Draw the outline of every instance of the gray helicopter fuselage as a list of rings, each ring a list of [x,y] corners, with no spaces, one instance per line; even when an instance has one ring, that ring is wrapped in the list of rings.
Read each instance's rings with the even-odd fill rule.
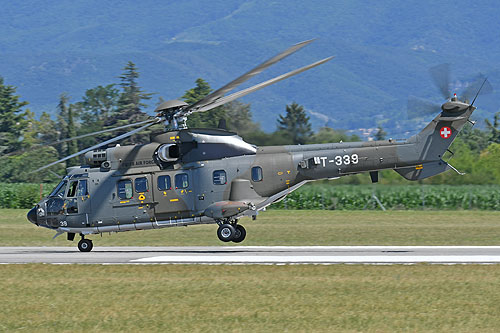
[[[85,155],[87,166],[69,168],[68,174],[54,192],[35,207],[30,219],[33,223],[63,232],[85,234],[148,229],[195,224],[212,223],[234,220],[244,216],[256,216],[258,211],[279,200],[308,181],[340,177],[363,172],[375,173],[385,169],[393,169],[407,179],[412,180],[422,179],[450,169],[449,165],[442,160],[442,156],[475,108],[471,108],[460,114],[440,114],[420,133],[406,140],[393,140],[302,145],[256,147],[245,142],[234,133],[215,129],[190,129],[174,131],[155,136],[150,144],[127,146],[120,146],[90,152]]]

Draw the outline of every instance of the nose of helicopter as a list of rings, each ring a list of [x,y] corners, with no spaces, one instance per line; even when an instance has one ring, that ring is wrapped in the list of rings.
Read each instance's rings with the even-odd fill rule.
[[[37,224],[37,214],[36,207],[34,207],[28,212],[27,217],[27,218],[31,223],[36,224]]]

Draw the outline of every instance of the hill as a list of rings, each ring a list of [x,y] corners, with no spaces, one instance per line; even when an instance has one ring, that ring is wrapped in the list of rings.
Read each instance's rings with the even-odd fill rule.
[[[7,83],[18,87],[18,93],[29,102],[31,110],[38,114],[44,111],[54,112],[60,92],[67,92],[77,102],[88,88],[115,82],[127,60],[135,61],[141,73],[140,82],[144,89],[166,99],[177,98],[194,85],[196,78],[201,77],[217,88],[294,43],[311,38],[319,38],[315,43],[273,67],[246,85],[251,85],[330,55],[337,56],[334,60],[322,66],[248,96],[243,101],[252,103],[253,116],[267,130],[274,130],[277,113],[284,113],[285,105],[295,101],[311,111],[311,119],[316,128],[327,123],[332,127],[350,129],[376,126],[379,122],[394,135],[417,129],[418,125],[404,121],[407,97],[413,95],[440,102],[439,96],[428,75],[427,68],[448,61],[454,70],[454,88],[467,83],[456,79],[468,79],[478,72],[486,73],[494,87],[500,87],[500,34],[499,7],[497,1],[484,1],[472,4],[465,0],[436,2],[427,1],[409,2],[389,1],[368,3],[359,1],[340,3],[325,0],[310,2],[295,0],[284,1],[242,0],[229,2],[217,0],[208,2],[197,0],[158,2],[88,1],[82,2],[62,1],[41,1],[5,2],[0,13],[0,47],[2,58],[0,73]],[[489,117],[498,110],[498,93],[478,99],[478,117]]]

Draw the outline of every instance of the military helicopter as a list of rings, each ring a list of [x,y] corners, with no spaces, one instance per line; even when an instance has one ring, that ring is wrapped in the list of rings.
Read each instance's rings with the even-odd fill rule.
[[[27,213],[27,219],[38,226],[56,230],[56,236],[67,232],[67,239],[73,241],[77,233],[81,236],[77,249],[83,252],[92,251],[93,243],[86,235],[202,224],[218,224],[217,235],[222,242],[242,242],[246,236],[245,228],[238,223],[240,218],[246,216],[256,219],[258,213],[308,182],[321,179],[331,179],[368,171],[373,182],[378,182],[378,170],[393,169],[409,181],[423,179],[454,168],[443,159],[443,155],[476,108],[466,100],[461,101],[456,97],[448,98],[449,91],[443,91],[447,101],[440,108],[441,112],[420,133],[405,140],[396,140],[260,147],[247,143],[235,133],[222,129],[208,129],[186,128],[186,118],[193,113],[206,111],[329,61],[332,56],[227,96],[228,91],[314,41],[310,40],[296,44],[191,105],[177,100],[166,101],[155,109],[157,116],[153,119],[121,127],[141,126],[131,131],[44,166],[40,170],[85,153],[85,165],[68,168],[67,174],[48,196]],[[166,121],[168,130],[151,138],[150,144],[116,146],[105,149],[99,148],[130,136],[161,121]]]

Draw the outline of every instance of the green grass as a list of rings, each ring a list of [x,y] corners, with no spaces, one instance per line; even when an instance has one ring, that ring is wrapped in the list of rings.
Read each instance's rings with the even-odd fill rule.
[[[157,331],[168,332],[330,332],[338,331],[363,332],[427,331],[438,332],[497,332],[500,325],[500,265],[486,266],[449,266],[419,265],[373,266],[351,265],[314,266],[308,265],[268,266],[262,265],[236,266],[142,265],[138,266],[58,265],[5,265],[0,268],[0,287],[2,294],[0,305],[0,331],[55,332],[63,331],[80,332],[110,332],[114,331],[141,332]]]
[[[256,222],[244,217],[240,222],[247,230],[247,239],[240,245],[500,245],[500,211],[397,211],[313,211],[301,210],[295,211],[271,210],[260,213]],[[107,234],[90,236],[94,241],[94,246],[165,246],[224,245],[216,238],[216,225],[202,225],[186,227]],[[26,220],[27,210],[2,209],[0,213],[0,246],[76,246],[75,242],[68,242],[64,235],[52,240],[54,231],[34,226]]]

